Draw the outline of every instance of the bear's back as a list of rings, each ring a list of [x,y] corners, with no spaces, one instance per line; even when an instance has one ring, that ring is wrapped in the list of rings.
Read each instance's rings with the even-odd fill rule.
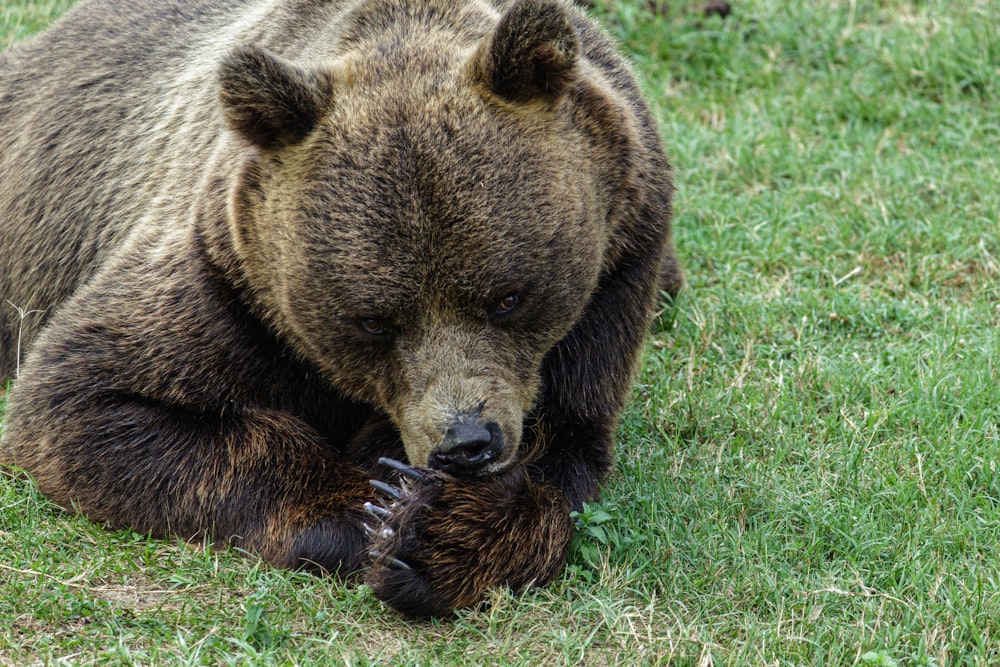
[[[152,205],[170,205],[162,185],[170,181],[174,192],[188,188],[213,134],[212,123],[188,121],[205,116],[214,83],[214,63],[198,67],[197,41],[231,21],[228,14],[241,3],[216,1],[208,2],[89,2],[76,7],[49,30],[7,52],[0,62],[0,194],[0,341],[0,381],[14,373],[20,337],[20,354],[55,308],[76,290],[123,240]],[[181,132],[189,136],[184,152],[170,142]],[[171,87],[184,94],[171,95]],[[22,317],[19,311],[35,311]]]

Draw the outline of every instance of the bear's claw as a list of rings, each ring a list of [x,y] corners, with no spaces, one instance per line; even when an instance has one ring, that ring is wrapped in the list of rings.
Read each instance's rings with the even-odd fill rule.
[[[393,504],[388,508],[376,503],[366,502],[363,506],[364,510],[377,519],[383,525],[379,531],[366,523],[364,529],[372,541],[391,538],[396,534],[393,529],[384,524],[393,514],[391,508],[398,501],[405,497],[403,491],[380,480],[369,480],[370,485],[383,495]],[[413,570],[409,564],[398,558],[384,553],[376,549],[371,549],[368,553],[374,560],[378,561],[390,570]],[[382,457],[379,462],[389,466],[415,479],[424,479],[424,475],[418,471],[400,462]]]
[[[397,488],[378,480],[369,480],[370,485],[393,500],[400,500],[403,496],[402,492]]]
[[[391,516],[391,512],[385,508],[370,502],[364,502],[363,508],[370,514],[380,520],[385,520]]]
[[[397,460],[386,457],[378,457],[378,463],[393,469],[406,476],[418,481],[424,480],[427,476],[420,471],[408,465]]]
[[[391,556],[387,556],[376,550],[369,550],[369,555],[376,560],[382,559],[382,560],[390,569],[399,570],[412,570],[411,566],[399,559]]]
[[[392,537],[395,535],[395,531],[391,528],[386,526],[382,527],[381,530],[377,530],[367,523],[362,523],[363,527],[367,536],[372,540],[379,539],[387,539]]]

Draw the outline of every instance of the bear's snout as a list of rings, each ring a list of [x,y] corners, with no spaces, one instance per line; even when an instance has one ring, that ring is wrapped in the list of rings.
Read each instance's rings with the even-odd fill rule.
[[[500,426],[494,421],[483,423],[474,417],[470,420],[460,420],[448,427],[443,440],[431,453],[428,459],[428,466],[459,476],[478,475],[503,455],[504,440]]]
[[[472,477],[498,473],[512,463],[521,442],[523,419],[535,402],[537,378],[530,374],[525,378],[511,373],[509,360],[499,356],[488,338],[476,326],[427,327],[431,334],[403,341],[398,351],[399,365],[395,375],[406,380],[402,390],[388,396],[384,409],[398,428],[410,465],[431,467],[458,476]]]

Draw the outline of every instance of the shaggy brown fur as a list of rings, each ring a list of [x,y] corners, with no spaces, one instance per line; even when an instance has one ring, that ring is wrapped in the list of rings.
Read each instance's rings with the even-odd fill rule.
[[[547,583],[560,570],[571,531],[568,511],[595,496],[612,459],[612,437],[660,288],[674,295],[684,281],[670,244],[670,174],[654,124],[628,69],[607,38],[577,8],[557,0],[407,0],[95,1],[82,3],[43,35],[2,56],[0,71],[0,378],[14,373],[19,332],[27,352],[10,398],[0,460],[29,472],[52,500],[111,525],[240,545],[276,565],[348,573],[373,565],[368,576],[380,598],[410,615],[438,614],[479,600],[488,586]],[[363,506],[377,497],[368,479],[392,480],[379,457],[407,460],[417,468],[366,533]]]

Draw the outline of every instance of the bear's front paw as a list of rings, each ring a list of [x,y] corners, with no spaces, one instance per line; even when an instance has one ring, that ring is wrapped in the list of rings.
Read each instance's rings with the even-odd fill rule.
[[[456,478],[439,471],[413,468],[396,461],[381,459],[382,463],[395,469],[401,476],[399,489],[379,481],[371,482],[386,498],[382,504],[366,503],[365,508],[376,520],[368,529],[374,561],[366,579],[379,598],[407,616],[438,616],[482,600],[487,587],[504,584],[518,590],[532,584],[544,584],[554,578],[562,567],[571,531],[567,502],[557,490],[532,484],[521,467],[514,467],[498,475],[470,480]]]

